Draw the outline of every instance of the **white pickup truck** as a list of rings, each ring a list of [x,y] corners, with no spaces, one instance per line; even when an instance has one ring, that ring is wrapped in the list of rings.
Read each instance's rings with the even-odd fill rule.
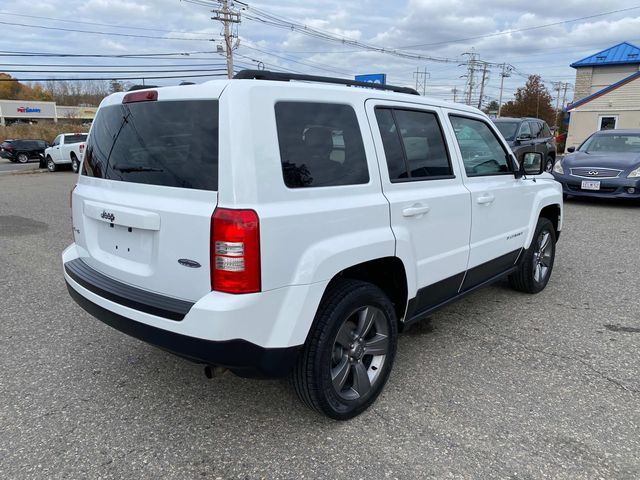
[[[84,150],[87,137],[87,133],[73,133],[69,134],[61,134],[57,136],[50,147],[45,150],[45,157],[46,165],[49,171],[55,172],[59,166],[71,164],[74,173],[77,174]]]

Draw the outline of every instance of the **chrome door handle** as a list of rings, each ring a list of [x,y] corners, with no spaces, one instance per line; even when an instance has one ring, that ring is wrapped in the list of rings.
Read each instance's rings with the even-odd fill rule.
[[[479,196],[477,199],[477,203],[483,205],[487,205],[491,204],[495,200],[495,196],[491,194],[486,194]]]
[[[426,205],[418,204],[414,204],[413,206],[402,209],[402,213],[404,217],[419,216],[427,213],[430,211],[430,207]]]

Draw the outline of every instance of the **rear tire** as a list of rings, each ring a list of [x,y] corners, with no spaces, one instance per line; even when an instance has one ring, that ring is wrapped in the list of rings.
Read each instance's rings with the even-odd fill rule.
[[[519,291],[532,294],[538,293],[545,288],[550,278],[553,268],[555,256],[556,244],[556,234],[552,222],[546,218],[542,217],[538,221],[531,245],[525,252],[518,268],[518,270],[509,276],[509,282],[512,288]]]
[[[79,169],[79,162],[75,154],[72,154],[71,157],[71,164],[72,170],[74,173],[78,173]]]
[[[291,381],[301,401],[307,406],[336,420],[346,420],[354,417],[366,410],[376,399],[381,392],[391,371],[397,347],[397,318],[392,303],[382,290],[369,283],[347,279],[340,279],[331,285],[321,301],[313,326],[303,350],[291,375]]]
[[[47,169],[51,172],[55,172],[57,169],[57,165],[55,164],[50,156],[47,156],[46,160],[47,164]]]
[[[23,153],[19,153],[17,156],[17,161],[20,163],[24,164],[28,162],[29,160],[29,158],[27,154]]]

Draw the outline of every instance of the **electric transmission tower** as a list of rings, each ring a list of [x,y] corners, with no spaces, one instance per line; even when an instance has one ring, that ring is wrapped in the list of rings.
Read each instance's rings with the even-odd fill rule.
[[[426,91],[427,81],[430,77],[430,72],[426,71],[426,66],[422,72],[418,67],[413,74],[415,79],[415,87],[416,91],[421,92],[423,96],[426,95]]]

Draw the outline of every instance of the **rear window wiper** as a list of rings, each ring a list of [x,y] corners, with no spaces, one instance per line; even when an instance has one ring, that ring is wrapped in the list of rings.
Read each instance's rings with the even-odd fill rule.
[[[112,168],[115,170],[120,171],[125,173],[136,172],[162,172],[165,170],[156,168],[149,167],[135,166],[130,166],[132,167],[114,165]]]

